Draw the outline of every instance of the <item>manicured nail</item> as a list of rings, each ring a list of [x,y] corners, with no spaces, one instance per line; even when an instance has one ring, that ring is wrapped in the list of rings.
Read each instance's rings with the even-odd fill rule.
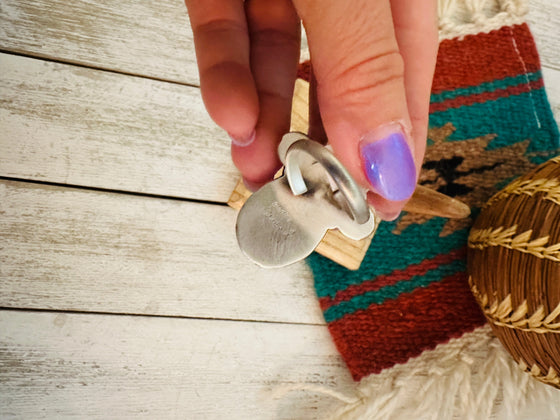
[[[249,136],[245,137],[238,137],[233,135],[229,133],[228,134],[233,144],[237,145],[238,146],[245,147],[251,144],[255,139],[256,135],[256,131],[254,129]]]
[[[360,141],[360,152],[365,175],[376,193],[389,200],[398,201],[407,199],[413,194],[416,184],[416,170],[412,154],[401,125],[397,123],[391,123],[366,134]]]

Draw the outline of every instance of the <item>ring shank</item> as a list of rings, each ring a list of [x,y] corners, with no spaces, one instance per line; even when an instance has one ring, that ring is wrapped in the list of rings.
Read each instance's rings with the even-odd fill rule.
[[[345,198],[354,219],[358,224],[366,223],[370,217],[370,210],[368,205],[359,186],[347,170],[329,150],[318,143],[304,137],[292,143],[286,152],[285,159],[285,172],[291,189],[295,196],[305,193],[307,190],[301,169],[302,161],[306,156],[310,156],[318,162],[327,172],[332,178]]]

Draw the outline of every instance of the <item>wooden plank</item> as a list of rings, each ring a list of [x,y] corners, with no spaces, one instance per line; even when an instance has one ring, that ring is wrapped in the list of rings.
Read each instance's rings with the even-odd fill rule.
[[[547,68],[543,68],[543,78],[545,83],[545,87],[551,107],[557,123],[560,123],[560,71]]]
[[[0,139],[0,175],[11,177],[182,197],[213,201],[226,202],[238,176],[229,156],[229,138],[211,122],[204,109],[197,89],[155,81],[2,54],[0,60],[2,75],[0,82],[0,123],[3,129]],[[551,104],[557,116],[560,108],[559,71],[544,67]],[[9,2],[2,10],[10,10]]]
[[[560,2],[553,0],[529,0],[529,12],[527,18],[530,28],[534,36],[537,47],[543,66],[555,69],[560,71]]]
[[[290,126],[290,131],[295,131],[303,133],[308,133],[309,125],[309,94],[310,86],[309,82],[303,80],[298,78],[295,83],[292,104],[292,108]]]
[[[0,330],[3,334],[0,350],[0,418],[73,418],[231,419],[302,419],[325,418],[337,402],[334,398],[303,391],[293,392],[278,401],[271,395],[282,386],[303,384],[328,387],[351,395],[352,382],[350,375],[332,343],[326,327],[315,326],[140,317],[10,311],[0,311]]]
[[[2,130],[0,137],[0,176],[19,178],[215,201],[226,202],[239,175],[230,158],[230,139],[208,117],[196,88],[5,54],[0,54],[0,98],[0,123]]]
[[[144,314],[321,324],[325,323],[315,295],[310,269],[302,262],[282,269],[263,269],[252,263],[239,251],[234,234],[235,211],[228,207],[182,201],[47,186],[23,182],[0,181],[0,307],[27,308],[135,314]]]
[[[230,160],[229,140],[222,130],[214,125],[204,110],[198,89],[184,86],[4,54],[0,54],[0,97],[0,124],[3,128],[0,137],[0,176],[147,193],[221,202],[226,202],[240,175]],[[544,67],[543,71],[550,101],[557,118],[560,114],[560,71]]]
[[[77,0],[70,1],[56,0],[3,0],[0,6],[0,48],[9,51],[128,73],[198,85],[198,80],[191,32],[186,9],[182,1],[176,0],[153,2],[139,2],[131,0],[113,0],[99,1]],[[560,70],[558,47],[560,43],[560,5],[557,1],[543,0],[530,0],[528,20],[535,35],[544,65]]]
[[[140,2],[132,0],[109,0],[101,1],[79,0],[2,0],[0,7],[0,48],[7,51],[110,70],[195,85],[199,84],[191,30],[186,8],[182,0],[173,0],[154,2]]]

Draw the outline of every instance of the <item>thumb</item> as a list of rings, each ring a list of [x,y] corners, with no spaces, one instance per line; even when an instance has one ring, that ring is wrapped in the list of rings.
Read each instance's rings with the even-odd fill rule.
[[[404,65],[395,36],[389,1],[373,1],[363,0],[348,2],[329,0],[316,1],[308,0],[295,0],[295,4],[306,29],[317,85],[317,96],[323,124],[330,143],[336,155],[357,181],[373,193],[376,210],[390,218],[399,213],[405,202],[414,192],[422,157],[415,158],[414,145],[410,131],[411,124],[408,112],[404,81]]]

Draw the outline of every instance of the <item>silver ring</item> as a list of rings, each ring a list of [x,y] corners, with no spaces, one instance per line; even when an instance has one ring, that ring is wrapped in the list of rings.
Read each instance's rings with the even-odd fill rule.
[[[327,148],[312,140],[303,138],[292,143],[286,152],[285,159],[285,172],[291,189],[295,196],[307,192],[307,187],[303,178],[301,167],[302,159],[309,155],[318,162],[327,172],[332,178],[345,198],[354,219],[358,224],[366,223],[370,217],[370,209],[364,197],[363,192],[347,170],[340,162]]]

